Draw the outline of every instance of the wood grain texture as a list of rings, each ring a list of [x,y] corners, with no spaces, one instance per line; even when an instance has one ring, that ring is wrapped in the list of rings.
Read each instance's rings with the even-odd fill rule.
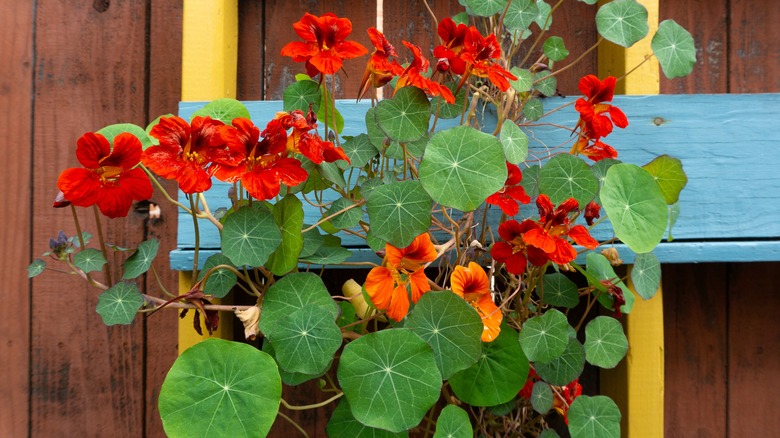
[[[775,1],[767,0],[757,1],[735,0],[730,0],[729,31],[729,93],[749,93],[776,92],[780,91],[780,28],[777,24],[780,20],[780,8]]]
[[[727,362],[728,358],[726,315],[728,302],[728,263],[710,264],[696,264],[664,265],[663,272],[665,338],[665,436],[672,438],[681,437],[726,437]]]
[[[239,1],[238,6],[239,33],[238,48],[237,85],[237,100],[260,100],[264,98],[264,74],[263,63],[265,58],[264,41],[265,16],[264,11],[264,2],[252,1]]]
[[[1,0],[0,5],[0,52],[4,65],[3,73],[0,77],[0,130],[3,134],[2,149],[6,157],[11,156],[16,158],[0,160],[0,204],[9,209],[0,228],[0,247],[4,248],[3,262],[0,266],[0,291],[6,303],[0,310],[0,355],[3,365],[0,369],[0,395],[4,408],[0,410],[0,436],[25,436],[28,427],[29,387],[30,282],[27,278],[25,269],[31,260],[30,244],[31,208],[30,187],[32,170],[30,164],[32,154],[30,117],[31,109],[33,54],[32,41],[33,7],[8,0]]]

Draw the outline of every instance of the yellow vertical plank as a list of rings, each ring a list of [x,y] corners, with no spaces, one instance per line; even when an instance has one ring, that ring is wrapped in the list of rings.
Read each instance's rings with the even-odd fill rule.
[[[236,97],[238,26],[238,11],[237,0],[185,0],[183,6],[182,65],[182,90],[181,97],[183,101],[207,101],[219,98]],[[191,346],[207,338],[208,335],[200,336],[193,329],[191,315],[179,322],[178,337],[178,348],[179,354]],[[232,331],[232,315],[221,311],[219,329],[212,336],[230,340]],[[188,292],[193,281],[191,272],[181,272],[179,276],[179,294]]]
[[[661,438],[664,434],[664,338],[662,294],[659,290],[653,299],[645,301],[637,296],[632,312],[626,318],[625,328],[629,343],[626,359],[614,370],[606,370],[601,373],[602,392],[612,397],[620,406],[623,417],[621,424],[622,436]],[[636,0],[648,10],[649,35],[628,49],[605,41],[599,47],[599,76],[603,78],[609,75],[620,77],[641,63],[643,64],[616,85],[616,94],[636,95],[641,94],[660,94],[660,70],[655,56],[642,63],[647,56],[652,54],[651,40],[658,27],[659,0]]]

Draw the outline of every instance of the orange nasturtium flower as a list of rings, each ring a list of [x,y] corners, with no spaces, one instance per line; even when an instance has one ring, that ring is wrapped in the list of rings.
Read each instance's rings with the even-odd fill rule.
[[[416,303],[424,293],[429,291],[430,289],[423,265],[436,259],[437,253],[427,232],[416,237],[410,245],[404,248],[397,248],[387,243],[386,248],[386,254],[383,266],[372,268],[367,277],[364,286],[375,307],[380,310],[386,310],[388,316],[396,321],[400,321],[407,315],[410,305],[410,291],[411,293],[411,302]]]
[[[364,46],[356,42],[345,40],[352,33],[352,25],[349,19],[338,17],[332,13],[327,13],[319,17],[306,12],[301,20],[293,24],[294,31],[305,41],[290,42],[282,48],[281,55],[291,57],[296,62],[305,62],[307,73],[311,78],[319,74],[327,75],[334,74],[342,68],[343,61],[361,56],[369,52]]]
[[[412,51],[413,55],[412,61],[399,77],[396,86],[396,90],[406,86],[414,86],[421,89],[427,94],[433,96],[441,96],[447,103],[455,103],[455,98],[450,90],[441,84],[425,77],[422,74],[428,70],[430,63],[422,54],[421,47],[403,40],[403,44]]]
[[[393,77],[401,74],[404,69],[396,60],[389,61],[390,56],[398,57],[397,53],[394,48],[380,31],[372,27],[366,30],[375,48],[368,62],[359,88],[358,99],[362,98],[371,87],[375,88],[379,88],[387,84]]]
[[[62,193],[64,199],[55,205],[69,202],[73,205],[84,207],[97,205],[101,212],[109,218],[126,217],[133,200],[145,200],[151,197],[153,190],[150,182],[144,171],[136,166],[139,164],[142,152],[142,144],[133,134],[123,133],[115,136],[113,151],[107,139],[100,133],[85,133],[77,142],[76,156],[84,168],[70,168],[63,171],[58,178],[57,187]]]
[[[498,335],[500,331],[500,325],[503,318],[503,314],[494,302],[490,292],[490,284],[487,275],[481,266],[474,262],[470,262],[468,267],[460,266],[456,266],[452,274],[450,279],[452,291],[462,298],[476,309],[482,320],[483,324],[483,332],[481,338],[483,342],[492,342]]]
[[[288,151],[292,153],[300,153],[316,164],[320,164],[324,161],[329,162],[333,162],[339,160],[350,161],[343,149],[335,146],[332,142],[323,140],[316,132],[317,126],[315,113],[310,109],[307,115],[304,116],[303,112],[299,110],[295,110],[291,112],[278,112],[274,120],[278,120],[285,131],[292,128],[292,132],[286,137],[287,141],[286,146]]]
[[[594,75],[587,75],[581,79],[578,85],[579,89],[588,99],[580,98],[575,102],[575,109],[581,114],[576,128],[579,129],[579,137],[572,148],[571,153],[576,154],[580,153],[596,161],[607,158],[617,158],[617,151],[609,145],[599,139],[610,134],[615,126],[622,128],[628,127],[628,121],[624,113],[618,108],[609,103],[613,100],[616,77],[609,76],[602,81]]]

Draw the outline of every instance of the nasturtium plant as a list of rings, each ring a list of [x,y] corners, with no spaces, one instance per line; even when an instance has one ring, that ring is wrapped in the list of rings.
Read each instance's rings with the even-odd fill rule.
[[[261,266],[266,263],[271,255],[282,242],[282,235],[272,213],[263,205],[258,203],[251,206],[247,205],[240,208],[235,212],[227,216],[222,233],[222,253],[226,256],[236,265]]]
[[[88,248],[75,254],[74,259],[74,265],[85,273],[89,273],[97,271],[100,271],[107,262],[102,252],[96,249]]]
[[[128,325],[135,319],[135,314],[144,305],[144,300],[137,287],[134,283],[124,282],[119,282],[104,292],[98,297],[97,312],[101,317],[104,323],[109,326],[117,324]]]
[[[586,360],[592,364],[607,369],[614,368],[625,355],[628,348],[628,342],[620,322],[613,318],[605,316],[599,316],[589,322],[585,329],[585,346]]]
[[[600,7],[595,17],[597,29],[600,35],[606,39],[614,43],[625,47],[629,47],[646,36],[649,30],[647,19],[648,15],[647,9],[635,0],[614,0]]]
[[[618,438],[620,435],[620,423],[621,415],[619,409],[613,401],[605,396],[579,396],[571,405],[568,412],[569,428],[572,438],[600,437],[611,438]]]
[[[683,77],[690,74],[696,62],[696,52],[694,40],[690,33],[673,20],[665,20],[659,24],[658,29],[651,42],[651,48],[658,59],[665,76],[669,78]]]
[[[652,252],[648,253],[637,254],[634,261],[634,266],[631,268],[630,275],[632,286],[639,296],[646,300],[652,298],[660,288],[661,284],[661,264],[657,257]]]
[[[123,279],[133,279],[147,272],[157,254],[159,246],[159,241],[155,239],[150,239],[139,244],[137,250],[125,261]]]
[[[436,423],[436,429],[434,434],[434,438],[468,438],[473,437],[473,429],[467,412],[458,406],[452,405],[447,405],[440,413]]]

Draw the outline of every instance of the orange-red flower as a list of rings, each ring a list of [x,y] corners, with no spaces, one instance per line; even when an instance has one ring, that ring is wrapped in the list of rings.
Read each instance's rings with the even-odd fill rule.
[[[423,56],[420,47],[403,40],[403,44],[413,52],[413,60],[399,77],[396,86],[396,90],[406,86],[414,86],[421,89],[427,94],[433,96],[441,96],[447,103],[455,103],[455,98],[450,90],[446,87],[439,83],[426,78],[422,74],[427,71],[430,65],[428,60]]]
[[[126,217],[133,200],[145,200],[151,197],[153,189],[150,182],[144,171],[136,166],[139,164],[142,152],[141,142],[133,134],[125,133],[115,136],[113,149],[106,138],[100,133],[85,133],[77,142],[76,157],[84,168],[70,168],[63,171],[58,178],[57,187],[62,192],[64,200],[58,203],[68,202],[76,206],[87,207],[95,204],[107,218]]]
[[[463,48],[466,35],[469,31],[469,27],[464,24],[456,24],[451,18],[446,17],[439,23],[437,31],[443,43],[434,49],[434,56],[438,59],[436,67],[437,71],[446,72],[451,71],[456,74],[463,75],[466,70],[466,62],[459,56]]]
[[[502,91],[506,91],[510,85],[508,80],[515,80],[518,78],[492,60],[501,58],[501,49],[496,37],[494,34],[490,34],[487,38],[481,35],[477,29],[472,26],[466,35],[464,42],[464,46],[460,56],[467,64],[467,74],[461,79],[461,84],[465,82],[470,75],[487,78],[497,87]]]
[[[211,179],[207,168],[213,164],[235,166],[240,161],[243,151],[227,148],[221,134],[224,124],[217,120],[200,116],[193,118],[191,125],[177,115],[170,117],[162,117],[157,125],[152,128],[149,134],[159,140],[159,145],[150,147],[145,150],[141,159],[144,165],[161,177],[168,179],[176,179],[181,190],[188,194],[204,192],[211,187]]]
[[[527,244],[523,239],[523,235],[528,231],[541,227],[534,221],[529,219],[522,222],[514,220],[509,220],[500,224],[498,230],[499,235],[503,241],[496,242],[491,248],[491,255],[497,262],[505,264],[507,271],[515,275],[523,275],[529,261],[535,266],[541,266],[545,264],[548,259],[546,254],[543,250]]]
[[[213,165],[211,169],[214,176],[223,181],[230,182],[240,181],[244,189],[254,198],[260,200],[270,199],[278,195],[281,188],[280,183],[290,186],[295,186],[306,180],[308,175],[297,159],[287,156],[286,139],[286,132],[278,120],[272,120],[263,132],[264,138],[260,141],[260,131],[249,119],[237,118],[232,121],[232,127],[223,130],[223,137],[231,149],[243,150],[242,158],[238,165],[234,166]]]
[[[456,266],[452,274],[450,279],[452,291],[462,298],[476,309],[482,320],[483,324],[483,330],[481,338],[483,342],[491,342],[499,335],[503,314],[494,302],[490,292],[490,284],[487,276],[483,268],[476,263],[470,262],[468,267],[460,266]]]
[[[579,138],[571,149],[573,154],[581,153],[596,161],[606,158],[617,158],[617,153],[614,148],[600,141],[600,138],[607,136],[612,132],[614,126],[622,128],[628,127],[628,121],[624,113],[618,108],[609,103],[613,99],[616,77],[609,76],[602,81],[594,75],[587,75],[581,79],[578,85],[579,89],[588,99],[580,98],[575,102],[575,109],[581,114],[576,129],[579,129]]]
[[[291,129],[291,133],[286,138],[286,144],[287,150],[293,153],[300,153],[316,164],[320,164],[324,161],[329,162],[340,160],[350,161],[343,149],[335,146],[332,142],[323,140],[316,132],[317,126],[315,113],[310,109],[307,115],[304,115],[302,111],[296,110],[289,112],[278,112],[274,120],[278,120],[285,131]],[[266,130],[262,135],[266,136]]]
[[[578,203],[575,198],[570,198],[562,203],[556,208],[552,203],[547,195],[541,194],[536,201],[540,217],[539,226],[529,230],[522,235],[523,242],[540,249],[545,252],[550,260],[558,264],[565,264],[574,260],[578,254],[566,237],[570,238],[578,244],[590,249],[595,249],[599,242],[592,238],[586,228],[582,225],[570,226],[569,214],[578,209]]]
[[[616,159],[618,155],[617,151],[611,146],[598,139],[591,139],[586,136],[581,135],[574,144],[571,153],[576,154],[581,154],[586,156],[594,161],[599,161],[605,159]]]
[[[375,307],[380,310],[386,310],[388,316],[396,321],[400,321],[407,315],[410,305],[410,292],[411,294],[411,302],[416,303],[424,293],[431,289],[424,271],[423,265],[436,259],[437,253],[427,232],[416,237],[410,245],[404,248],[397,248],[387,243],[386,248],[386,254],[383,266],[372,268],[367,277],[364,286]]]
[[[553,404],[554,409],[563,416],[566,424],[568,424],[568,410],[575,399],[582,394],[582,386],[579,384],[578,379],[576,379],[567,385],[561,387],[560,390],[555,393]]]
[[[367,31],[375,49],[368,62],[359,89],[358,100],[363,97],[370,87],[378,88],[384,86],[394,77],[403,73],[403,67],[395,60],[389,61],[390,56],[398,57],[397,53],[394,48],[380,31],[375,28],[371,27]]]
[[[515,216],[519,211],[519,203],[524,204],[530,203],[530,198],[526,193],[523,187],[518,184],[522,181],[522,174],[518,166],[507,162],[508,177],[503,188],[497,192],[491,195],[486,199],[486,203],[498,206],[507,216]]]
[[[356,42],[345,40],[352,33],[352,25],[349,19],[338,17],[332,13],[327,13],[320,17],[306,13],[301,20],[293,24],[294,30],[305,42],[290,42],[281,49],[281,55],[292,57],[294,62],[305,62],[308,76],[313,77],[320,73],[324,75],[333,74],[342,68],[343,61],[361,56],[369,52],[364,46]]]

